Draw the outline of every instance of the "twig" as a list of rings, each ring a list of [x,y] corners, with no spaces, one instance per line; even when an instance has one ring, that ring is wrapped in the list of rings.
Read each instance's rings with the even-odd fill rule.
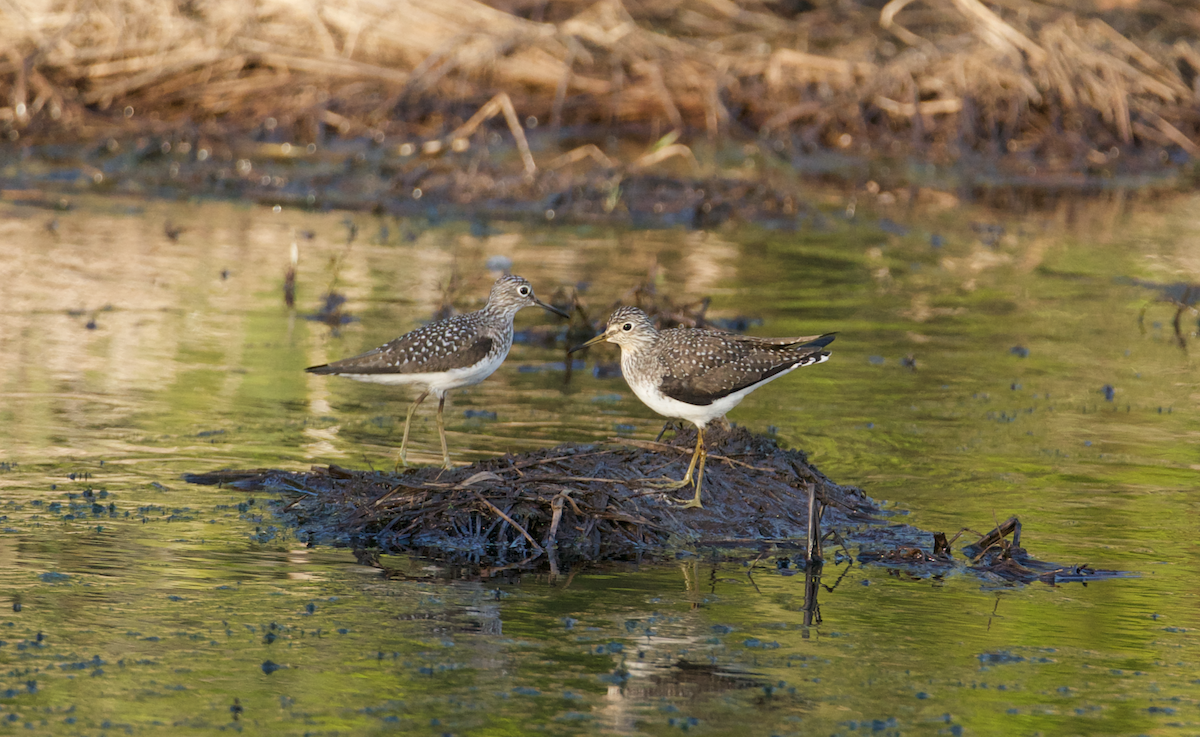
[[[677,446],[671,444],[616,437],[610,437],[608,441],[652,451],[672,451],[684,454],[691,454],[694,449]],[[754,466],[725,455],[710,454],[706,457],[710,459],[721,461],[752,470],[769,473],[776,473],[777,469],[765,467]]]
[[[546,477],[534,478],[529,479],[527,483],[550,482],[590,482],[628,485],[637,483],[642,479],[610,479],[591,477],[557,476],[550,476]]]
[[[815,492],[816,485],[807,481],[808,503],[806,550],[808,565],[819,564],[823,559],[821,545],[820,518],[819,503]]]
[[[477,499],[482,502],[487,506],[496,514],[501,517],[522,534],[526,539],[539,553],[543,552],[543,549],[522,526],[501,510],[485,498],[477,491],[472,490]]]
[[[654,165],[672,157],[678,156],[689,160],[694,167],[698,167],[699,163],[690,148],[682,144],[675,143],[664,147],[644,155],[635,160],[630,168],[635,170]]]
[[[556,544],[557,530],[562,518],[565,494],[560,493],[551,500],[552,518],[549,532],[546,541],[546,545],[552,549]]]
[[[752,575],[754,568],[752,564],[750,569],[746,571],[747,577],[755,589],[756,593],[760,594],[762,593],[756,582],[754,580]],[[757,558],[755,562],[757,564]],[[759,557],[761,558],[761,554]]]
[[[880,12],[879,23],[882,28],[889,30],[904,42],[913,46],[933,46],[929,41],[894,22],[895,15],[913,0],[891,0]]]
[[[564,455],[513,464],[512,468],[516,469],[527,468],[538,465],[564,460],[575,459],[605,453],[609,451],[595,451],[591,452],[569,455]]]
[[[586,158],[590,158],[605,168],[615,168],[615,163],[594,144],[587,144],[573,149],[557,157],[546,165],[546,169],[556,169],[577,162]]]
[[[977,543],[978,547],[989,548],[997,542],[1004,539],[1010,534],[1014,534],[1013,545],[1019,545],[1020,524],[1019,519],[1015,516],[1011,516],[1002,523],[998,523],[991,531],[982,537]]]
[[[502,113],[514,137],[528,176],[536,175],[537,167],[528,144],[524,131],[508,93],[501,92],[486,103],[465,123],[446,137],[452,150],[458,151],[465,150],[469,144],[466,138],[477,129],[481,123],[497,114]],[[435,154],[441,151],[442,145],[441,141],[430,141],[422,148],[426,154]]]
[[[795,540],[789,539],[750,537],[752,538],[700,538],[694,541],[695,546],[706,547],[737,546],[743,547],[767,545],[782,548],[798,549],[802,545]]]
[[[1017,49],[1024,51],[1035,65],[1041,65],[1046,59],[1046,52],[1038,45],[1003,20],[978,0],[953,0],[954,5],[968,18],[976,22],[976,28],[983,40],[1004,53]]]
[[[646,519],[617,512],[596,512],[592,514],[594,518],[607,519],[625,522],[642,526],[657,530],[666,530],[667,528],[655,524]]]
[[[805,575],[805,597],[802,609],[804,613],[802,619],[804,627],[811,626],[815,623],[819,624],[821,620],[819,605],[819,591],[821,587],[821,574],[823,566],[821,560],[806,566]]]
[[[317,497],[318,493],[301,487],[286,479],[276,479],[275,483],[285,490]]]
[[[416,485],[406,484],[402,482],[396,482],[392,488],[375,500],[374,506],[378,506],[382,504],[402,489],[407,489],[411,491],[428,491],[432,488],[422,485]]]

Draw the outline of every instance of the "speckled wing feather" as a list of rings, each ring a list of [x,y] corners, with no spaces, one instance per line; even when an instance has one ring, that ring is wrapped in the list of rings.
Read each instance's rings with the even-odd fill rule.
[[[829,352],[821,350],[835,339],[835,333],[781,343],[782,339],[762,339],[696,330],[676,329],[664,331],[659,338],[664,371],[659,387],[664,395],[688,404],[703,406],[741,390],[769,379],[786,370],[820,361]]]
[[[472,366],[482,360],[494,349],[494,338],[479,335],[475,312],[451,317],[416,329],[384,345],[357,356],[306,369],[317,374],[394,374],[439,372]]]

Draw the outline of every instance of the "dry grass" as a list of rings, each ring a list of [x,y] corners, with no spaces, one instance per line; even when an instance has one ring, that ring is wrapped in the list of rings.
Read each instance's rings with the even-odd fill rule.
[[[501,91],[508,94],[520,122],[609,126],[656,136],[673,129],[739,136],[768,135],[805,147],[916,149],[938,158],[971,149],[1034,155],[1050,162],[1083,164],[1114,146],[1177,146],[1195,155],[1200,138],[1200,15],[1191,0],[999,0],[892,0],[880,8],[847,0],[497,0],[356,0],[339,4],[292,0],[110,0],[0,0],[0,126],[13,141],[23,135],[96,135],[120,126],[167,129],[190,125],[256,133],[294,142],[320,141],[331,135],[436,139],[446,136]]]

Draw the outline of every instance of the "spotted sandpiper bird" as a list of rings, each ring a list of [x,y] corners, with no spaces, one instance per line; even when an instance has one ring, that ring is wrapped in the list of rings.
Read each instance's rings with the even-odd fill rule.
[[[445,468],[451,467],[444,427],[443,413],[446,394],[451,390],[480,383],[497,369],[505,359],[512,345],[514,315],[523,308],[534,305],[569,319],[568,314],[536,298],[529,282],[520,276],[505,275],[493,285],[486,305],[477,311],[457,315],[420,327],[364,354],[305,369],[309,373],[342,376],[360,381],[392,385],[415,384],[424,390],[408,408],[399,458],[400,464],[406,464],[406,451],[412,417],[418,406],[432,393],[438,398],[437,423]]]
[[[698,427],[696,445],[686,475],[681,481],[665,480],[654,485],[664,489],[679,489],[691,484],[695,473],[695,495],[684,507],[701,508],[701,492],[706,456],[704,435],[706,424],[730,411],[755,389],[798,368],[826,361],[830,355],[824,348],[835,339],[835,332],[818,336],[782,338],[761,338],[693,328],[676,328],[658,331],[644,311],[634,307],[620,307],[610,317],[604,332],[574,349],[578,350],[603,341],[615,343],[620,347],[622,373],[629,386],[642,402],[661,415],[690,421]]]

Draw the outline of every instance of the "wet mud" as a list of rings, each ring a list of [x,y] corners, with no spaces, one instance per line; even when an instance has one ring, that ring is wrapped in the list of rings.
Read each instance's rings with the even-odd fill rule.
[[[481,578],[514,568],[561,568],[590,562],[656,560],[695,554],[760,560],[770,555],[784,568],[818,565],[825,556],[851,557],[920,578],[965,572],[1000,581],[1060,583],[1121,575],[1080,565],[1062,565],[1035,560],[1020,544],[1020,523],[1014,518],[986,535],[965,530],[948,540],[947,536],[889,522],[889,513],[857,487],[838,485],[809,463],[803,451],[782,449],[771,439],[737,427],[710,429],[702,509],[682,509],[668,493],[649,487],[647,480],[683,477],[696,438],[694,429],[682,429],[667,443],[615,438],[607,445],[568,445],[481,461],[450,470],[428,467],[394,473],[316,466],[310,472],[222,471],[184,476],[188,482],[278,492],[287,499],[277,512],[308,543],[352,547],[362,562],[377,565],[381,554],[414,554],[453,565],[472,567]],[[968,544],[955,553],[950,545],[961,540]]]
[[[511,144],[482,142],[460,151],[443,150],[427,155],[415,146],[382,145],[368,138],[328,146],[292,147],[282,155],[279,144],[248,140],[210,139],[187,131],[108,140],[100,143],[14,146],[0,142],[0,201],[52,212],[72,211],[78,198],[90,194],[118,194],[167,199],[216,198],[280,208],[370,213],[382,219],[378,232],[364,235],[377,242],[401,245],[413,241],[422,228],[448,221],[470,221],[473,234],[488,234],[494,221],[563,225],[607,225],[643,229],[713,229],[742,223],[782,232],[829,230],[833,219],[888,208],[938,207],[953,199],[1012,209],[1052,210],[1060,202],[1115,191],[1147,194],[1195,187],[1198,175],[1189,166],[1133,162],[1128,154],[1119,166],[1072,176],[1029,176],[1027,163],[1019,167],[970,159],[916,167],[901,158],[857,156],[838,152],[808,152],[729,140],[712,143],[701,164],[693,159],[660,162],[652,168],[612,159],[554,155],[565,146],[550,134],[531,138],[544,165],[527,171]],[[186,231],[167,222],[163,234],[173,241]],[[980,240],[990,245],[1000,233],[980,233]],[[899,226],[881,219],[880,228],[893,233]]]

